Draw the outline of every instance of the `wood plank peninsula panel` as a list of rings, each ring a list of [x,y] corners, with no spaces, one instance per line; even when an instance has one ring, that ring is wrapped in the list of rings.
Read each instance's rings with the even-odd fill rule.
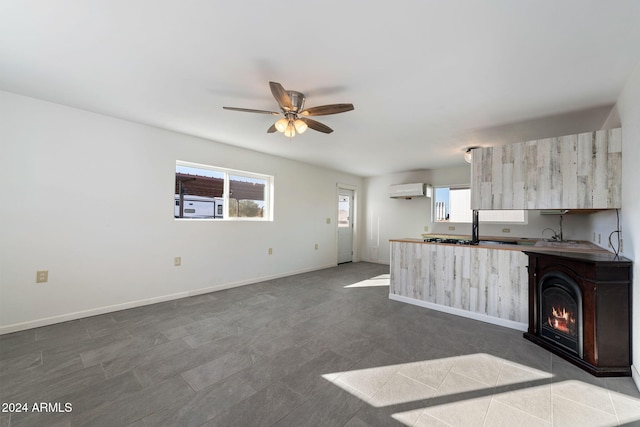
[[[520,251],[512,250],[481,248],[473,246],[401,241],[391,241],[390,290],[390,299],[409,303],[524,331],[527,329],[528,315],[528,287],[527,256]]]

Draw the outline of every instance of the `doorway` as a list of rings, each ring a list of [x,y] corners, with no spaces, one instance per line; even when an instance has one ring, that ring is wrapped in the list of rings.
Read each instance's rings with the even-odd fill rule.
[[[338,187],[338,216],[337,227],[338,243],[337,264],[353,262],[353,246],[354,224],[353,218],[354,206],[354,190],[342,187]]]

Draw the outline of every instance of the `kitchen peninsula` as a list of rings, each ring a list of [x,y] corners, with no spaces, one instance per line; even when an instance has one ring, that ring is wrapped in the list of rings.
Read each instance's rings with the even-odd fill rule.
[[[390,271],[390,299],[450,313],[519,330],[526,331],[528,323],[528,257],[521,251],[572,251],[602,253],[608,252],[588,242],[576,242],[564,245],[553,242],[527,240],[524,244],[492,244],[466,245],[429,242],[419,239],[396,239],[390,241],[391,248]]]
[[[470,183],[471,208],[474,213],[470,236],[426,236],[422,239],[407,239],[391,240],[390,257],[390,298],[396,300],[525,331],[528,327],[529,295],[528,256],[521,252],[569,252],[610,253],[587,241],[563,241],[562,230],[554,241],[531,239],[478,238],[478,210],[508,210],[513,209],[577,211],[586,211],[621,208],[621,161],[622,157],[621,128],[616,128],[490,147],[477,147],[472,149]]]

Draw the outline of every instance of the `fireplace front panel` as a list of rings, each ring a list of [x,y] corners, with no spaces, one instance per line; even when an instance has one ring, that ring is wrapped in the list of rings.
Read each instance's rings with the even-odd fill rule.
[[[545,275],[540,281],[539,290],[540,294],[539,298],[540,304],[538,308],[540,312],[538,318],[540,322],[539,328],[541,337],[575,354],[579,357],[583,358],[583,338],[582,293],[578,284],[569,277],[561,273],[556,272]]]

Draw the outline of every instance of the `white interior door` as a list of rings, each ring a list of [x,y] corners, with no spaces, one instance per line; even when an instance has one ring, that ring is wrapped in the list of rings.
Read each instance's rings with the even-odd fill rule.
[[[353,215],[354,191],[349,189],[339,188],[338,191],[338,219],[337,223],[338,245],[338,264],[344,263],[352,261],[353,251]]]

